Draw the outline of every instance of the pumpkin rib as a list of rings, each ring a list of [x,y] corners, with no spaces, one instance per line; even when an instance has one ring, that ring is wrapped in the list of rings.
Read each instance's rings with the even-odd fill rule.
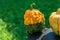
[[[59,22],[59,36],[60,34],[60,21]],[[60,16],[59,19],[60,20]]]
[[[56,13],[57,12],[53,12],[50,17],[49,20],[51,27],[52,25],[52,19]]]

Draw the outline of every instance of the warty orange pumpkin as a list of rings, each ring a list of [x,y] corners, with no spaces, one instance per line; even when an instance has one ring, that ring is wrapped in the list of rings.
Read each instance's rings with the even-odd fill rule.
[[[25,14],[24,15],[24,23],[27,28],[29,33],[32,33],[34,30],[34,32],[39,30],[40,32],[40,27],[44,27],[43,26],[45,20],[44,16],[39,10],[32,8],[32,4],[31,7],[31,9],[26,10]]]

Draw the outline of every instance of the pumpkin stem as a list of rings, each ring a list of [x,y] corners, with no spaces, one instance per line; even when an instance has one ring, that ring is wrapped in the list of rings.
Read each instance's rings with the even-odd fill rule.
[[[33,8],[33,5],[37,5],[34,3],[33,2],[30,6],[32,11]]]
[[[60,8],[59,8],[56,13],[59,14],[60,14]]]

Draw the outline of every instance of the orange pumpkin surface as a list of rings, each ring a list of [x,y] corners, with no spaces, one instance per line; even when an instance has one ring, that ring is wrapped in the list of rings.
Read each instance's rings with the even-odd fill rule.
[[[32,8],[32,4],[31,6],[31,9],[26,10],[25,14],[24,15],[24,23],[26,27],[28,32],[31,34],[34,32],[35,32],[39,31],[40,33],[40,28],[41,30],[44,25],[44,20],[45,20],[44,16],[39,10]]]
[[[40,22],[45,20],[44,17],[44,16],[40,11],[36,9],[31,9],[33,10],[28,10],[25,12],[24,19],[24,24],[26,25],[33,24],[40,23]]]
[[[55,33],[58,35],[60,35],[60,8],[56,11],[58,12],[53,12],[49,18],[49,21],[50,25]]]

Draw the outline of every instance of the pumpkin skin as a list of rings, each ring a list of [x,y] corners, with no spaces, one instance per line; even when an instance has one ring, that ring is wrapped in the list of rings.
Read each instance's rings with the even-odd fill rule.
[[[60,35],[60,8],[56,11],[58,12],[53,12],[51,15],[49,19],[49,22],[51,27],[55,34],[56,33],[58,35]]]
[[[39,10],[35,9],[29,9],[28,11],[27,9],[24,15],[24,23],[26,27],[28,32],[32,34],[34,32],[40,31],[40,30],[44,25],[45,21],[44,23],[45,19],[44,16]]]
[[[25,19],[24,22],[26,25],[39,23],[44,20],[44,16],[40,11],[36,9],[31,9],[33,10],[28,10],[25,12],[24,19]]]

